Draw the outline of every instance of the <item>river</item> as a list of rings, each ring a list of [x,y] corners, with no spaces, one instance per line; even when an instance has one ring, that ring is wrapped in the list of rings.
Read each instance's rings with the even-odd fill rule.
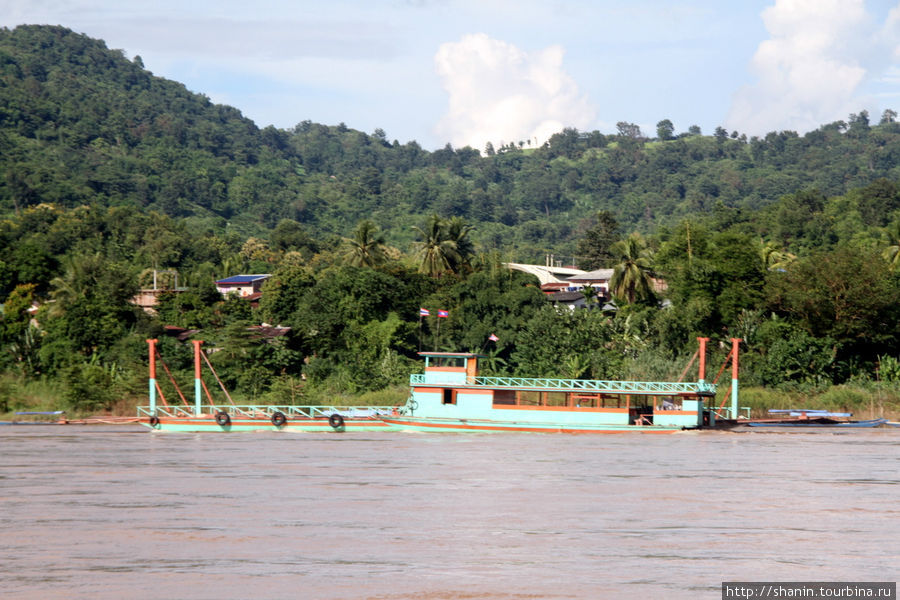
[[[900,429],[771,433],[688,432],[665,436],[639,435],[332,433],[175,434],[118,426],[0,426],[0,590],[3,598],[123,599],[128,598],[378,600],[669,598],[719,598],[721,581],[896,581],[900,567]]]

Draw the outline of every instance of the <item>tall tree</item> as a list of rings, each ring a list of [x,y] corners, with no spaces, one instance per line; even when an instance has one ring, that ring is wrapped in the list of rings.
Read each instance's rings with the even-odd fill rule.
[[[424,229],[413,225],[413,229],[419,234],[421,240],[413,244],[415,253],[419,263],[419,271],[435,277],[440,276],[448,272],[453,272],[453,265],[461,262],[456,241],[448,238],[444,220],[437,215],[431,215]]]
[[[883,250],[882,257],[888,262],[890,271],[894,271],[900,263],[900,220],[891,224],[888,229],[889,243],[888,247]]]
[[[775,242],[769,241],[764,243],[760,239],[759,253],[763,268],[768,271],[778,271],[783,270],[797,258],[795,254],[785,251],[780,245]]]
[[[454,243],[456,247],[455,257],[451,256],[451,269],[458,274],[471,269],[471,261],[475,254],[475,246],[469,234],[476,228],[468,223],[463,217],[455,216],[444,222],[445,237]]]
[[[643,137],[643,135],[639,126],[633,123],[621,121],[617,123],[618,135],[625,138],[630,138],[637,139]]]
[[[597,213],[595,226],[588,230],[583,238],[578,241],[576,252],[582,269],[591,270],[612,266],[614,259],[611,249],[614,244],[620,240],[620,227],[614,215],[609,211],[604,210]]]
[[[777,313],[790,317],[815,338],[831,338],[834,342],[838,360],[875,360],[878,355],[896,353],[900,336],[898,328],[900,305],[900,285],[895,277],[885,277],[886,264],[876,252],[848,247],[840,247],[833,251],[820,252],[801,259],[785,272],[770,275],[768,290],[769,305]]]
[[[354,233],[354,237],[348,241],[348,248],[344,256],[345,263],[351,266],[373,268],[382,264],[385,260],[385,239],[378,227],[371,219],[365,219],[359,223]]]
[[[673,139],[674,130],[674,126],[670,119],[665,119],[658,122],[656,126],[657,128],[657,137],[662,141],[670,140]]]
[[[630,304],[639,299],[647,299],[653,297],[652,271],[653,263],[652,254],[645,241],[638,233],[633,233],[631,236],[614,244],[612,250],[618,261],[614,268],[613,276],[610,282],[611,291],[618,298],[626,299]]]

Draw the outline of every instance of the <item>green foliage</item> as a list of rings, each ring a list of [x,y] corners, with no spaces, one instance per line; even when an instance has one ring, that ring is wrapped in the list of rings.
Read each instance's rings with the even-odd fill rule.
[[[67,368],[64,374],[64,379],[67,385],[65,397],[68,404],[68,408],[76,413],[90,413],[109,410],[115,401],[117,396],[116,375],[116,365],[103,365],[92,359],[92,362],[73,365]]]
[[[805,332],[799,331],[790,336],[777,339],[769,346],[765,355],[765,361],[761,368],[762,382],[766,385],[791,389],[814,389],[831,381],[830,372],[835,362],[834,344],[832,340],[815,338]]]
[[[900,361],[896,357],[888,356],[880,356],[878,359],[878,375],[880,380],[893,383],[900,382]]]
[[[348,265],[356,267],[375,267],[380,265],[386,260],[385,247],[385,239],[373,221],[366,219],[359,223],[352,239],[347,241],[347,249],[344,259]]]
[[[621,378],[631,345],[627,339],[628,333],[616,330],[609,318],[599,311],[583,310],[572,311],[568,309],[545,306],[524,324],[516,338],[516,345],[511,357],[516,366],[515,374],[533,377],[559,377],[564,373],[574,378],[605,379]]]
[[[32,384],[41,376],[56,383],[74,411],[101,410],[144,388],[145,338],[156,337],[175,374],[191,379],[190,344],[165,335],[167,326],[198,331],[225,383],[245,398],[327,398],[396,388],[415,367],[418,346],[489,352],[489,371],[539,376],[670,378],[702,334],[724,344],[731,335],[746,340],[745,378],[754,383],[807,390],[845,381],[894,377],[892,357],[900,354],[900,280],[895,272],[900,218],[900,130],[889,110],[875,126],[864,111],[801,136],[787,131],[751,138],[718,128],[712,137],[695,128],[677,135],[668,119],[657,122],[657,140],[647,140],[636,125],[621,120],[616,136],[565,129],[534,150],[510,144],[485,152],[448,146],[433,152],[374,133],[304,122],[289,130],[258,127],[238,112],[152,74],[101,42],[60,27],[27,26],[0,30],[0,248],[0,296],[5,297],[0,367]],[[548,254],[577,255],[580,268],[617,267],[612,285],[621,305],[614,317],[597,310],[557,311],[548,306],[534,279],[502,267],[502,262],[539,262]],[[251,272],[271,273],[257,311],[241,298],[222,299],[213,286],[216,278]],[[154,272],[160,284],[155,315],[144,314],[130,303],[137,290],[152,286]],[[418,319],[418,307],[449,309],[451,317]],[[290,328],[275,335],[254,327],[263,322]],[[664,281],[668,289],[652,290],[650,273]],[[33,323],[27,310],[33,300],[42,305]]]
[[[688,330],[697,333],[712,333],[734,326],[742,312],[760,307],[764,298],[765,276],[764,263],[757,248],[758,244],[751,235],[730,231],[712,233],[703,227],[684,222],[662,245],[656,258],[658,271],[667,283],[667,295],[675,305],[675,318],[682,320]]]
[[[816,338],[833,340],[837,348],[837,360],[845,361],[853,356],[870,360],[894,347],[898,338],[898,308],[900,304],[900,285],[896,278],[886,276],[889,269],[878,253],[854,248],[842,247],[832,251],[817,253],[807,258],[799,260],[786,272],[772,275],[769,285],[769,306],[776,312],[789,317],[810,335]]]
[[[618,299],[633,303],[638,300],[650,300],[654,297],[652,280],[653,258],[652,254],[643,238],[639,234],[635,233],[626,239],[615,243],[610,250],[616,261],[613,274],[609,284],[612,293]]]
[[[611,211],[604,210],[599,212],[596,217],[597,223],[585,232],[584,236],[578,242],[576,251],[579,258],[579,265],[586,270],[613,267],[615,258],[612,248],[620,238],[620,227]]]
[[[426,320],[425,341],[433,340],[433,348],[452,348],[477,352],[483,351],[489,342],[488,337],[493,333],[500,338],[497,347],[504,357],[509,356],[507,347],[514,340],[521,323],[529,319],[545,303],[544,298],[537,287],[530,285],[532,279],[522,273],[499,267],[495,267],[473,273],[467,278],[442,289],[424,301],[424,306],[449,310],[450,318],[438,318],[434,312]]]
[[[436,215],[431,215],[425,228],[413,227],[420,237],[420,241],[414,244],[415,256],[418,262],[420,271],[434,277],[449,274],[461,275],[471,269],[471,260],[474,254],[474,247],[469,237],[472,227],[466,224],[465,220],[458,217],[443,219]]]

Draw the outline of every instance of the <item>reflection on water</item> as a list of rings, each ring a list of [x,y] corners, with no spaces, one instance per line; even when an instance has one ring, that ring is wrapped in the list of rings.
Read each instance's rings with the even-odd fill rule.
[[[453,599],[718,598],[721,580],[896,581],[900,560],[900,431],[895,429],[832,433],[687,433],[670,436],[600,435],[354,433],[350,434],[163,434],[100,426],[0,427],[0,538],[2,542],[0,585],[5,598],[170,598]]]

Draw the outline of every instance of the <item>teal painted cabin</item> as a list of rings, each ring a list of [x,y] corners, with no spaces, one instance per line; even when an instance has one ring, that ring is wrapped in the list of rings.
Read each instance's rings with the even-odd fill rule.
[[[471,353],[421,352],[425,362],[424,373],[411,375],[411,395],[402,414],[385,417],[384,421],[393,426],[420,430],[466,431],[470,430],[596,433],[631,432],[663,433],[699,428],[709,423],[710,412],[704,410],[704,399],[715,395],[715,386],[701,381],[692,383],[614,381],[480,376],[478,366],[480,355]]]

